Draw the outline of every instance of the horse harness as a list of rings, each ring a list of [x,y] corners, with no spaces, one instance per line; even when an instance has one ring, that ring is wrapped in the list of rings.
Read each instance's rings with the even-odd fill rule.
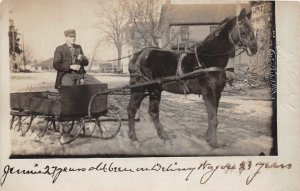
[[[234,53],[234,56],[233,57],[239,56],[241,54],[246,51],[248,55],[248,51],[245,50],[248,48],[248,44],[242,39],[240,29],[240,24],[241,22],[237,20],[237,28],[239,40],[241,42],[242,46],[236,49],[233,49],[229,51],[223,53],[217,54],[209,54],[199,53],[197,50],[197,49],[200,44],[196,44],[194,47],[194,51],[181,51],[179,56],[178,61],[176,75],[179,78],[177,79],[182,79],[180,78],[184,73],[182,67],[182,62],[189,52],[195,54],[195,56],[197,63],[197,69],[205,68],[204,65],[204,64],[199,58],[199,54],[200,56],[215,57],[228,55]],[[178,80],[179,83],[183,85],[183,88],[184,94],[188,94],[190,91],[187,84],[186,80]],[[138,71],[138,76],[143,78],[148,81],[150,80],[150,79],[141,74],[139,67],[135,67]],[[229,38],[230,43],[235,44],[232,38],[232,33],[230,33]],[[236,51],[240,50],[243,49],[237,54],[235,54]],[[163,51],[165,51],[161,49],[157,48],[158,50]],[[169,50],[164,50],[166,51],[171,51]],[[137,59],[140,60],[140,59],[141,58]]]

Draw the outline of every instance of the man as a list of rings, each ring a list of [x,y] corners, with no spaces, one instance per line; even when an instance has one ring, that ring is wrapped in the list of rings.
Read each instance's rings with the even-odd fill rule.
[[[57,47],[54,54],[53,66],[57,71],[57,75],[55,84],[55,88],[57,89],[61,86],[68,86],[82,84],[84,83],[86,75],[85,74],[84,66],[87,66],[89,62],[87,58],[83,55],[83,53],[82,49],[80,45],[75,44],[76,38],[76,31],[73,29],[69,29],[71,30],[66,30],[64,33],[66,41],[66,43],[62,45]]]

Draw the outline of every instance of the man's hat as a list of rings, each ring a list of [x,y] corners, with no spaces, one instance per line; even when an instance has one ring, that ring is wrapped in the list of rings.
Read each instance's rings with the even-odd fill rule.
[[[74,29],[71,29],[64,31],[65,36],[68,37],[66,36],[71,37],[75,37],[76,35],[76,31]]]

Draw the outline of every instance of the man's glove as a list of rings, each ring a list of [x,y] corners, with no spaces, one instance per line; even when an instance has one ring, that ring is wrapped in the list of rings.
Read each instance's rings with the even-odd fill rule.
[[[70,65],[70,69],[75,71],[79,71],[81,66],[79,65]]]
[[[84,55],[80,54],[77,56],[77,59],[80,63],[83,59],[83,56]]]

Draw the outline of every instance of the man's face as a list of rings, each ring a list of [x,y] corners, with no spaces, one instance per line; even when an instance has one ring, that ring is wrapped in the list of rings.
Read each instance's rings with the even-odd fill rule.
[[[76,40],[76,37],[75,36],[71,37],[69,36],[64,37],[66,38],[66,42],[69,44],[70,44],[74,45]]]

